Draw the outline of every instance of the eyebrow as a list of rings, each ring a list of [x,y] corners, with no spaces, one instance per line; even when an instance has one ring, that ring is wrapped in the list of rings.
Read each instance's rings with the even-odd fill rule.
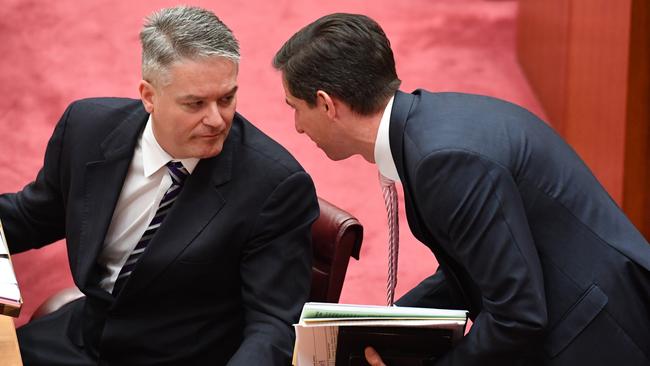
[[[178,98],[180,101],[195,100],[205,99],[205,96],[201,96],[192,94],[187,94],[189,95],[185,95]],[[238,89],[237,85],[220,97],[228,96],[232,95],[236,93]]]
[[[238,89],[238,85],[235,85],[229,92],[224,95],[228,96],[226,95],[231,95],[235,93]]]

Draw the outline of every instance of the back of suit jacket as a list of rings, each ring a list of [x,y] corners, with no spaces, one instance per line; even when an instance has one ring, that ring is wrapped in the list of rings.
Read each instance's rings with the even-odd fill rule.
[[[69,107],[58,124],[48,146],[44,165],[36,180],[17,193],[0,195],[0,216],[5,224],[12,253],[40,247],[66,237],[70,265],[75,283],[87,296],[72,308],[84,315],[74,317],[80,324],[70,336],[77,343],[93,349],[102,361],[111,364],[258,364],[285,364],[290,358],[293,339],[292,326],[308,294],[311,265],[310,226],[319,213],[312,181],[288,152],[237,114],[222,152],[213,158],[202,159],[186,182],[181,193],[117,298],[98,287],[103,272],[96,262],[137,142],[148,116],[138,100],[102,98],[79,101]]]
[[[392,109],[390,135],[392,152],[404,189],[409,224],[416,237],[430,247],[440,263],[440,273],[407,296],[412,306],[425,304],[469,309],[475,324],[468,335],[440,364],[540,363],[557,365],[622,363],[627,365],[648,364],[650,358],[650,247],[571,148],[548,126],[526,110],[506,102],[483,96],[452,93],[430,93],[419,90],[410,95],[398,92]]]

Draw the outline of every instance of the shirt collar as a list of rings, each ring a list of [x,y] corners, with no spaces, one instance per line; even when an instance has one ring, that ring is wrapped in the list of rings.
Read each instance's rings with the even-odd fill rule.
[[[188,172],[191,174],[198,163],[200,159],[196,158],[175,159],[171,156],[160,146],[153,133],[152,121],[152,117],[150,114],[142,136],[142,152],[144,172],[144,177],[148,177],[156,172],[170,161],[180,161]]]
[[[389,101],[385,109],[381,118],[376,139],[374,155],[376,164],[380,173],[386,177],[398,182],[400,181],[396,166],[394,162],[392,152],[391,152],[389,131],[392,106],[394,101],[394,95]]]

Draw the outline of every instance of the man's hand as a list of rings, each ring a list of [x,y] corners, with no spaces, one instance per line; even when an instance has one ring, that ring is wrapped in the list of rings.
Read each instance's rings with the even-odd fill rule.
[[[374,348],[370,347],[366,347],[364,350],[364,354],[368,363],[372,366],[386,366],[383,362],[380,356],[375,350]]]

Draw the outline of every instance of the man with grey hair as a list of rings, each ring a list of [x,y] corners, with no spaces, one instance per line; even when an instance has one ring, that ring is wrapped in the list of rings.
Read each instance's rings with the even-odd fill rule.
[[[310,228],[319,211],[312,181],[288,152],[235,112],[239,47],[230,30],[211,11],[192,7],[179,7],[158,11],[148,18],[141,34],[143,52],[140,100],[117,98],[86,99],[72,103],[61,117],[48,144],[44,164],[36,179],[19,192],[0,195],[0,212],[12,254],[38,248],[65,237],[73,280],[84,296],[17,329],[24,365],[288,365],[293,343],[292,325],[308,295],[311,265]]]

